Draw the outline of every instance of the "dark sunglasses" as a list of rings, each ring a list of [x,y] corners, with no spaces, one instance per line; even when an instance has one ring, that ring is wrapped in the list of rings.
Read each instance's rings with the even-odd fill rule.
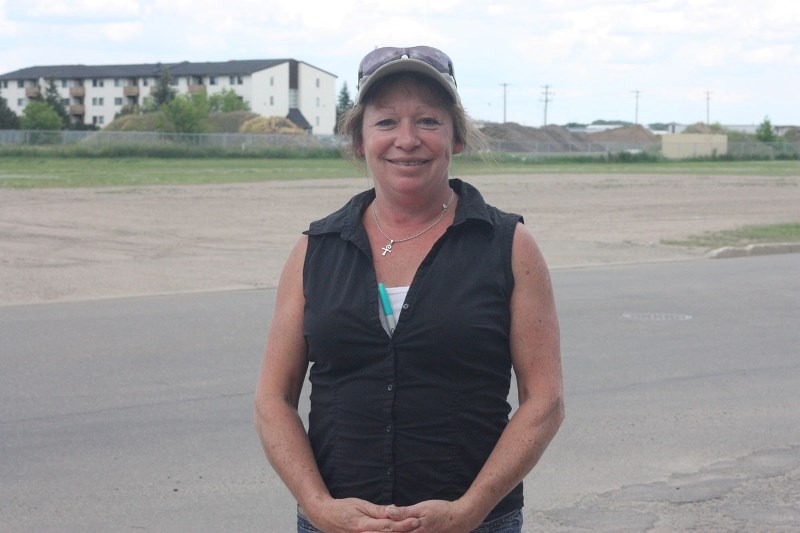
[[[408,58],[422,61],[434,68],[439,72],[452,78],[453,83],[455,83],[454,69],[452,60],[443,52],[435,48],[427,46],[417,46],[406,48],[386,47],[378,48],[367,54],[362,60],[359,66],[358,79],[359,87],[363,79],[369,76],[385,64],[404,58]]]

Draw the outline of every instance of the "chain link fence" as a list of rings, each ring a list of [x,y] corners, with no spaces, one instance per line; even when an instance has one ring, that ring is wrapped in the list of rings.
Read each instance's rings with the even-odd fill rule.
[[[0,146],[46,146],[79,147],[89,151],[119,148],[140,149],[144,155],[147,149],[161,150],[171,147],[200,152],[205,149],[228,154],[256,154],[272,150],[324,150],[337,151],[348,142],[343,136],[331,135],[249,134],[227,133],[187,134],[155,132],[83,131],[64,130],[56,131],[0,130]],[[527,142],[524,147],[507,145],[501,140],[492,143],[492,149],[497,152],[513,154],[522,158],[532,158],[564,156],[569,157],[583,156],[598,157],[621,154],[635,156],[641,154],[657,157],[661,155],[661,142],[577,142]],[[800,143],[728,142],[727,157],[734,159],[800,159]]]

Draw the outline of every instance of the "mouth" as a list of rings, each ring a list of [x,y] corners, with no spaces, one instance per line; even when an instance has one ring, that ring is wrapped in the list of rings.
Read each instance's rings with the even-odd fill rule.
[[[388,159],[387,161],[391,163],[396,165],[409,167],[420,166],[426,164],[429,160],[398,160]]]

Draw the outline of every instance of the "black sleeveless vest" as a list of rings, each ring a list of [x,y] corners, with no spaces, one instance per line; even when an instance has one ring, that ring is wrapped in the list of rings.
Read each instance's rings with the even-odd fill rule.
[[[305,316],[304,321],[312,385],[309,436],[323,478],[333,497],[359,497],[377,504],[409,505],[428,499],[456,500],[467,490],[493,449],[508,420],[510,409],[507,399],[511,379],[510,328],[510,298],[513,287],[511,251],[515,227],[523,218],[488,206],[475,188],[457,179],[450,184],[460,197],[453,223],[423,261],[411,284],[393,337],[388,337],[379,320],[379,296],[369,243],[360,218],[374,197],[374,189],[357,195],[339,211],[311,224],[304,273]],[[522,507],[523,496],[521,483],[488,516],[492,519]]]

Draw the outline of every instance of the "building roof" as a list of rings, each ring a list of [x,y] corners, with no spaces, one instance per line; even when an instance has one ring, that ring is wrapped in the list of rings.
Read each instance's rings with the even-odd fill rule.
[[[234,60],[223,62],[182,62],[170,67],[169,70],[171,75],[176,76],[198,75],[215,76],[250,74],[271,68],[283,63],[289,62],[289,59],[276,59],[274,60]]]
[[[125,65],[79,65],[35,66],[26,68],[0,75],[0,80],[39,79],[71,79],[159,77],[162,69],[166,67],[172,76],[210,76],[247,75],[270,68],[283,63],[294,61],[290,59],[269,59],[267,60],[232,60],[224,62],[198,62],[160,63]]]
[[[312,126],[307,120],[299,109],[295,108],[290,108],[288,114],[286,118],[296,125],[300,128],[306,130],[311,130]]]
[[[29,67],[1,75],[0,79],[38,79],[42,78],[67,79],[107,78],[126,77],[158,77],[163,67],[171,68],[170,64],[154,64],[120,65],[71,65],[39,66]]]

